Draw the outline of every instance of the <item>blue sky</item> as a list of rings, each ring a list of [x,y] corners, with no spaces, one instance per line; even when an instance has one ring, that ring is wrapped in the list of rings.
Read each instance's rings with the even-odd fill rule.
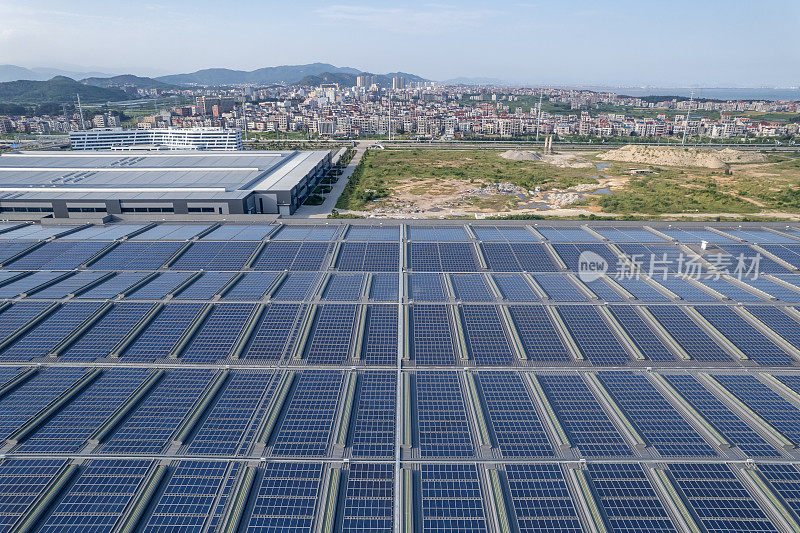
[[[249,68],[320,61],[377,72],[404,71],[439,80],[462,76],[544,84],[593,84],[683,86],[790,86],[800,84],[800,5],[797,0],[728,1],[710,0],[579,1],[565,2],[512,1],[406,2],[332,0],[328,2],[306,0],[280,1],[230,0],[226,2],[199,0],[154,1],[87,0],[0,0],[0,64],[64,67],[80,66],[145,74],[188,72],[207,67]]]

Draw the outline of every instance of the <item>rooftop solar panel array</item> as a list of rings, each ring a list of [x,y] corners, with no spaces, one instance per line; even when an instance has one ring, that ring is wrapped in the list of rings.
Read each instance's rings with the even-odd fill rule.
[[[800,530],[800,374],[800,278],[789,267],[800,238],[785,227],[754,223],[736,227],[649,223],[393,221],[225,224],[106,224],[81,228],[32,224],[0,234],[0,343],[0,531],[339,531],[745,531]],[[737,276],[737,254],[763,255],[755,276]],[[638,276],[621,253],[640,256]]]

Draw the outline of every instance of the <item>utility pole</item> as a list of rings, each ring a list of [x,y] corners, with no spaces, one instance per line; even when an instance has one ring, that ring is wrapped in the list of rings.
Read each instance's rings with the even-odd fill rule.
[[[79,94],[77,94],[77,98],[78,108],[80,116],[81,130],[86,130],[85,125],[83,113]]]
[[[688,108],[685,121],[683,136],[682,145],[685,146],[688,129],[688,125],[693,101],[693,97],[694,91],[692,90],[690,94],[690,99]]]
[[[543,96],[541,93],[538,108],[537,118],[536,135],[536,141],[537,143],[539,139],[540,125],[542,109],[542,100]]]

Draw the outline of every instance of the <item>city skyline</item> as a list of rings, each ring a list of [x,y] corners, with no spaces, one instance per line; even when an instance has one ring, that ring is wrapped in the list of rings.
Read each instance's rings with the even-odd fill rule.
[[[623,2],[606,5],[576,1],[567,9],[544,4],[514,2],[501,5],[470,1],[456,5],[413,2],[398,4],[353,1],[334,5],[308,0],[285,6],[243,1],[232,6],[228,22],[215,4],[204,1],[111,6],[92,0],[72,3],[68,11],[52,0],[23,4],[0,1],[0,64],[80,69],[156,76],[215,67],[250,70],[267,66],[323,61],[373,72],[404,71],[435,80],[479,77],[520,84],[564,84],[624,86],[790,87],[799,85],[800,37],[792,28],[800,19],[800,7],[789,1],[774,0],[755,6],[742,2],[671,2],[668,8]]]

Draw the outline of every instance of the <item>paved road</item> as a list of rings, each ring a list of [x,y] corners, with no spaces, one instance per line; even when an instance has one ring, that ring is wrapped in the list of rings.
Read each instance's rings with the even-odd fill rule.
[[[333,190],[327,195],[323,204],[319,205],[303,205],[299,207],[293,215],[285,216],[280,218],[326,218],[331,212],[349,180],[354,170],[360,161],[368,146],[375,143],[372,141],[359,141],[357,145],[356,152],[349,164],[344,170],[337,183],[333,185]]]

